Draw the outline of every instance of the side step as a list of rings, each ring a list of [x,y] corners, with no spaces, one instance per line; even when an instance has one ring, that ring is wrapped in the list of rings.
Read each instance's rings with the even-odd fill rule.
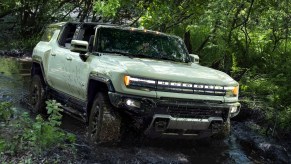
[[[85,115],[80,112],[79,112],[75,110],[70,107],[65,106],[61,106],[62,110],[63,108],[64,110],[63,112],[80,121],[86,123],[87,120]]]

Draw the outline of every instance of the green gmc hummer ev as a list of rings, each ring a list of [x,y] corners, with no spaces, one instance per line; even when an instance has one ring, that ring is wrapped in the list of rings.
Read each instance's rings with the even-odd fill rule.
[[[97,142],[109,141],[119,139],[125,129],[133,129],[152,138],[159,137],[190,138],[190,139],[208,137],[220,134],[228,135],[230,128],[230,118],[238,114],[240,107],[238,100],[239,84],[225,73],[199,65],[199,59],[197,55],[189,54],[182,39],[178,37],[155,31],[97,23],[59,23],[48,26],[41,40],[34,49],[32,57],[33,61],[31,72],[32,80],[30,88],[30,100],[33,107],[33,112],[44,112],[45,99],[55,99],[60,102],[65,112],[88,123],[88,137],[90,141]]]

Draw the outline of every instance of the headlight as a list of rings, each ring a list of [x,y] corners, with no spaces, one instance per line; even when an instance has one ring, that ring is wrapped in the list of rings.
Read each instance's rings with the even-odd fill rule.
[[[236,87],[233,86],[231,87],[224,87],[224,88],[226,92],[226,96],[229,97],[234,97],[238,96],[239,90],[239,86],[234,86]]]
[[[129,87],[130,88],[136,88],[140,89],[145,88],[155,88],[156,86],[156,81],[154,80],[147,79],[135,77],[128,76],[124,76],[124,82],[125,86]]]

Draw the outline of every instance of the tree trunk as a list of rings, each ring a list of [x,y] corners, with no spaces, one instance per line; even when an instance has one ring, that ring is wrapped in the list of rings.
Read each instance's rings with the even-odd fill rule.
[[[186,45],[187,49],[189,53],[193,53],[192,48],[190,35],[190,31],[188,30],[184,35],[184,41]]]

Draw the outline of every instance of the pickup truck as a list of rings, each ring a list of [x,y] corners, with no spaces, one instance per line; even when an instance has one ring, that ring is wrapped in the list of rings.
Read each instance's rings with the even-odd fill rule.
[[[43,35],[42,39],[34,48],[32,57],[33,61],[31,72],[32,81],[30,88],[30,102],[33,108],[33,112],[45,112],[45,99],[55,99],[61,103],[64,111],[88,124],[88,139],[93,142],[104,142],[118,140],[124,133],[125,129],[133,129],[151,138],[161,138],[166,137],[195,139],[221,135],[228,136],[230,129],[230,118],[236,116],[240,110],[240,103],[238,102],[239,84],[229,76],[223,72],[199,65],[199,57],[193,54],[189,54],[182,39],[176,36],[150,30],[106,24],[73,22],[63,22],[49,25]]]

